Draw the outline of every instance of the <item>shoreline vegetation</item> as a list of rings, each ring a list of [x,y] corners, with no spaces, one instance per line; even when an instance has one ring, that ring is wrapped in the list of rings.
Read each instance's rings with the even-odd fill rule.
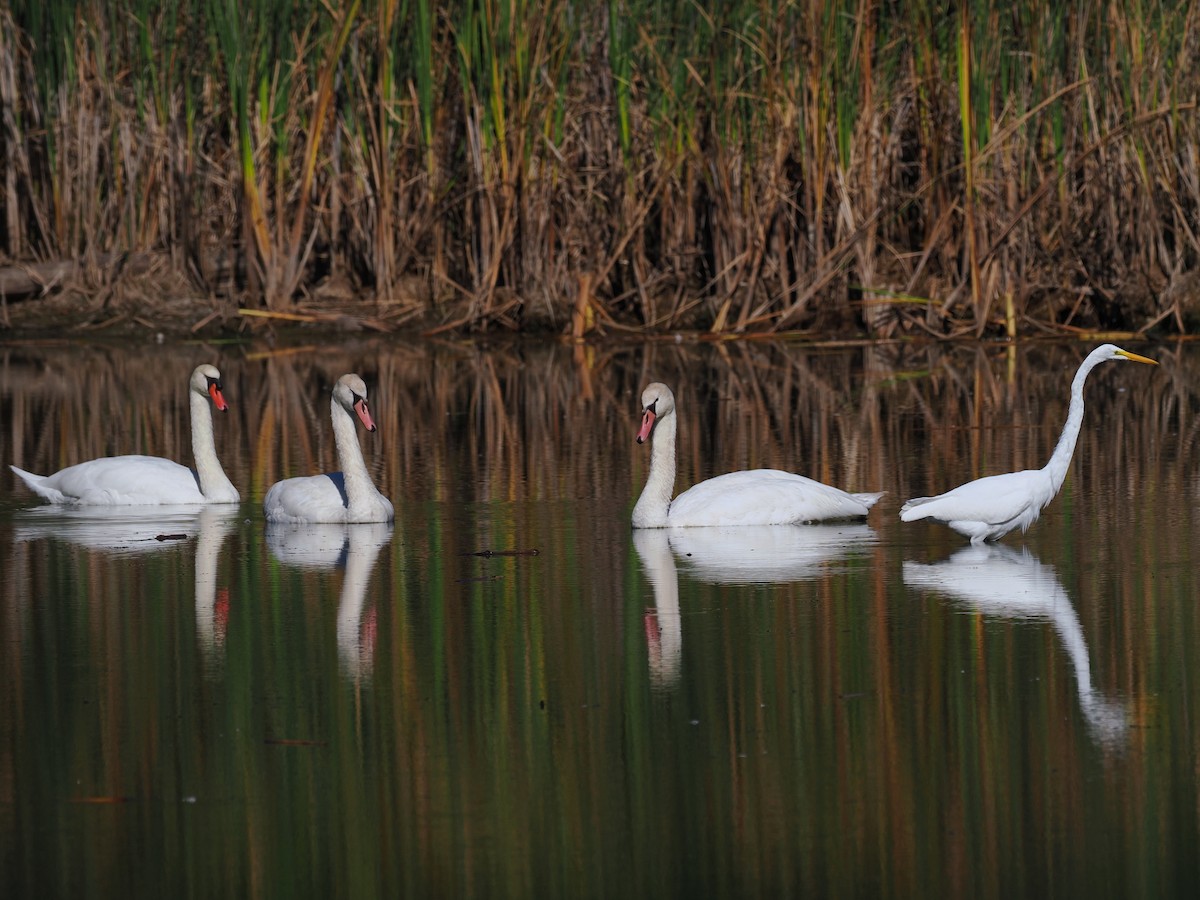
[[[448,333],[494,330],[569,334],[690,332],[885,337],[1007,337],[1104,331],[1190,331],[1200,303],[1200,6],[1193,2],[1093,5],[958,3],[618,0],[579,2],[380,0],[171,0],[108,5],[92,0],[13,0],[0,14],[0,327],[144,325],[214,333],[270,322]]]

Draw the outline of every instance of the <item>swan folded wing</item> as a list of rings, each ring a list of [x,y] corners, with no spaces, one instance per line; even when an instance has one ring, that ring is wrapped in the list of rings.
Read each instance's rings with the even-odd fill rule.
[[[345,491],[343,475],[338,473],[294,477],[278,482],[271,487],[264,499],[264,510],[268,521],[283,523],[339,523],[347,521],[348,498]]]
[[[668,517],[669,526],[733,526],[790,524],[864,517],[879,495],[854,495],[802,476],[780,470],[761,469],[731,473],[700,482],[671,501]]]
[[[55,502],[101,505],[149,505],[205,503],[205,498],[201,492],[196,474],[190,469],[173,461],[158,457],[127,455],[92,460],[65,468],[41,480],[38,493],[48,498],[46,490],[58,492],[64,498]]]

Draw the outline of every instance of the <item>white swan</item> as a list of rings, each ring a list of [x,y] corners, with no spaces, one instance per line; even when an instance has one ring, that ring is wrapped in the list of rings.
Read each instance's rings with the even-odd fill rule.
[[[652,383],[642,393],[643,420],[636,438],[639,444],[652,437],[650,469],[645,486],[633,510],[632,523],[634,528],[771,525],[808,523],[831,520],[864,517],[883,493],[849,493],[793,473],[770,469],[748,470],[721,475],[699,483],[672,500],[676,466],[676,432],[675,399],[670,389],[662,383]]]
[[[208,399],[222,412],[228,407],[222,393],[220,372],[213,366],[205,364],[195,368],[189,382],[189,393],[193,456],[197,467],[194,471],[176,462],[158,457],[131,455],[101,458],[73,465],[48,476],[37,475],[13,466],[9,466],[34,492],[50,503],[63,504],[115,506],[181,504],[238,503],[239,494],[222,469],[215,450],[212,415]]]
[[[264,510],[268,521],[279,523],[369,523],[394,521],[393,504],[376,489],[367,470],[352,417],[353,411],[369,432],[377,430],[368,409],[366,385],[358,375],[348,374],[339,378],[332,391],[331,412],[337,457],[343,471],[333,473],[285,479],[273,485],[264,497]]]
[[[1155,361],[1124,350],[1111,344],[1104,344],[1092,351],[1081,364],[1072,382],[1067,422],[1050,459],[1043,468],[989,476],[969,482],[940,495],[910,499],[901,508],[900,519],[907,522],[928,518],[943,522],[975,544],[997,539],[1018,527],[1026,531],[1056,495],[1064,481],[1076,444],[1084,412],[1083,387],[1090,371],[1098,365],[1108,360],[1127,360],[1156,365]]]

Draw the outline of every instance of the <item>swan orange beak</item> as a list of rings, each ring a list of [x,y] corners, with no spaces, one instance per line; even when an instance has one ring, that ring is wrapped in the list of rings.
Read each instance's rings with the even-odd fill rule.
[[[376,432],[376,426],[367,407],[367,403],[365,399],[359,398],[354,402],[354,409],[367,431],[372,432]]]
[[[635,440],[639,443],[644,443],[649,436],[656,418],[656,415],[653,410],[647,408],[644,412],[640,429]]]
[[[214,381],[209,383],[208,392],[214,404],[219,411],[227,411],[228,405],[224,398],[219,382]]]

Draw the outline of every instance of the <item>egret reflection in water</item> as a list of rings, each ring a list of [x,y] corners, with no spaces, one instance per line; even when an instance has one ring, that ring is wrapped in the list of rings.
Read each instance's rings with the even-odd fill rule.
[[[265,532],[270,553],[280,562],[293,567],[322,570],[343,569],[344,573],[338,608],[336,636],[339,662],[345,677],[353,681],[369,679],[373,671],[375,642],[375,623],[373,606],[365,616],[367,588],[381,549],[390,542],[393,532],[393,523],[294,525],[269,523]]]
[[[816,579],[836,571],[836,564],[876,542],[875,530],[864,524],[845,525],[798,525],[645,529],[633,530],[633,544],[655,595],[654,611],[647,613],[645,622],[652,685],[657,689],[672,688],[679,679],[682,660],[682,632],[679,599],[679,567],[686,578],[713,584],[755,584],[796,582]]]
[[[1105,748],[1115,748],[1124,742],[1128,728],[1128,719],[1124,704],[1104,698],[1093,686],[1089,653],[1079,619],[1067,593],[1052,566],[1042,564],[1026,547],[1019,551],[1002,545],[972,545],[956,552],[945,561],[928,565],[906,560],[902,566],[905,585],[945,594],[970,610],[1001,618],[1016,620],[1049,620],[1062,642],[1074,671],[1080,705],[1093,738]]]

